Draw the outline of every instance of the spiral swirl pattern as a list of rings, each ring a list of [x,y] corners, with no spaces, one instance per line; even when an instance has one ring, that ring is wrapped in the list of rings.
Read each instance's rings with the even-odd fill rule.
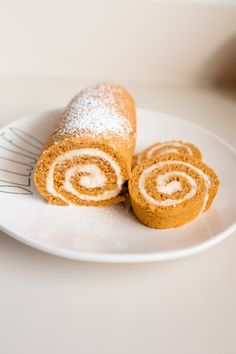
[[[76,149],[68,152],[61,156],[57,157],[51,165],[49,171],[46,184],[47,186],[47,192],[60,199],[70,205],[77,204],[72,202],[70,197],[71,195],[83,201],[105,201],[115,197],[120,193],[123,183],[120,166],[113,158],[106,153],[98,149],[92,148],[85,148],[81,149]],[[58,166],[67,165],[65,164],[72,161],[72,165],[67,170],[63,171],[64,176],[63,179],[63,183],[56,188],[54,182],[54,175]],[[97,165],[97,162],[104,163],[111,169],[116,182],[112,189],[107,189],[106,187],[108,178],[107,177],[105,171],[102,170],[100,165]],[[87,162],[85,163],[76,163],[75,159],[85,157]],[[79,191],[80,186],[83,192]]]
[[[156,156],[152,159],[148,159],[136,166],[132,172],[132,177],[129,183],[129,189],[132,207],[139,220],[146,225],[156,228],[167,228],[180,226],[192,220],[205,210],[209,209],[218,189],[219,181],[214,171],[204,163],[198,159],[184,154],[175,154],[173,153],[161,156]]]
[[[181,141],[168,141],[161,143],[162,142],[157,142],[147,148],[136,157],[136,164],[140,163],[146,159],[151,158],[155,156],[161,156],[166,155],[172,153],[179,154],[183,154],[183,153],[196,158],[201,159],[201,153],[199,149],[194,145],[193,144]]]
[[[206,190],[205,196],[202,209],[204,210],[208,199],[208,190],[211,185],[210,177],[201,170],[190,164],[186,162],[180,161],[164,161],[153,165],[149,167],[143,171],[140,177],[139,184],[139,189],[144,198],[145,198],[151,203],[158,206],[175,206],[185,201],[190,199],[196,195],[197,189],[197,181],[190,175],[186,172],[179,171],[165,172],[162,175],[161,173],[157,176],[156,183],[156,188],[157,192],[167,195],[167,198],[163,200],[157,200],[152,197],[148,193],[145,188],[145,180],[150,173],[156,169],[163,167],[172,165],[179,166],[184,166],[194,171],[199,175],[200,179],[203,178],[205,184]],[[175,193],[183,190],[183,187],[178,179],[181,177],[187,182],[190,187],[189,191],[179,199],[170,199],[171,195]],[[177,180],[171,181],[171,177],[177,178]]]
[[[35,169],[34,178],[35,185],[40,194],[49,202],[58,205],[108,206],[124,201],[126,194],[126,188],[124,184],[130,176],[132,159],[136,140],[136,113],[134,100],[126,90],[119,85],[102,83],[90,86],[77,94],[69,103],[61,115],[56,125],[48,137]]]

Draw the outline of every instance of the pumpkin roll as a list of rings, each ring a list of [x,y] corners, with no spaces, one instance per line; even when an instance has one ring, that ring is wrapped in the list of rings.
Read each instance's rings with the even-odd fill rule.
[[[165,155],[171,153],[182,154],[186,154],[190,156],[192,156],[201,160],[202,156],[201,152],[194,144],[186,142],[180,141],[176,141],[172,140],[174,141],[158,142],[157,142],[148,147],[139,154],[135,155],[133,158],[132,164],[133,168],[138,164],[149,158],[151,158],[155,156],[160,156]]]
[[[200,213],[209,209],[217,192],[219,184],[219,180],[215,172],[203,162],[196,158],[185,154],[179,154],[171,153],[161,156],[156,156],[151,159],[148,159],[136,166],[132,172],[132,176],[129,182],[129,190],[131,202],[134,212],[139,220],[144,224],[150,227],[163,229],[168,228],[178,227],[187,223],[197,217]]]
[[[85,205],[102,206],[116,204],[125,199],[123,184],[130,178],[132,158],[136,140],[136,114],[134,100],[124,88],[114,84],[96,84],[84,90],[74,97],[63,112],[56,127],[49,137],[37,163],[34,178],[35,184],[39,192],[48,202],[58,205]]]

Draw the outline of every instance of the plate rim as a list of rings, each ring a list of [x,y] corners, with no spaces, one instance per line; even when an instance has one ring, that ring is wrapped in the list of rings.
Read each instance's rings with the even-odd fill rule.
[[[0,224],[0,231],[1,231],[18,241],[35,249],[64,258],[73,260],[108,263],[138,263],[162,261],[172,260],[187,257],[201,252],[221,242],[233,233],[236,229],[236,219],[232,224],[220,233],[213,237],[193,246],[182,249],[163,252],[135,253],[125,253],[121,254],[100,252],[101,253],[69,250],[62,247],[53,247],[36,240],[27,239]],[[137,107],[137,114],[140,112],[146,112],[150,114],[158,114],[164,116],[183,122],[188,125],[197,128],[216,139],[228,149],[236,156],[236,149],[229,143],[210,130],[198,124],[168,113]],[[0,132],[15,122],[21,120],[30,119],[31,117],[44,115],[62,110],[63,108],[52,109],[43,111],[22,116],[14,120],[0,128]]]
[[[84,252],[69,250],[65,248],[58,248],[47,246],[43,243],[38,241],[32,241],[21,236],[16,234],[10,230],[5,229],[1,224],[0,226],[0,230],[14,239],[24,244],[33,248],[55,256],[72,260],[80,261],[84,261],[104,263],[141,263],[156,262],[172,260],[183,258],[202,252],[216,245],[221,242],[232,234],[236,229],[236,222],[235,222],[225,230],[213,238],[207,240],[197,245],[190,247],[185,248],[181,250],[176,251],[144,253],[126,253],[122,254],[110,253],[104,253]]]

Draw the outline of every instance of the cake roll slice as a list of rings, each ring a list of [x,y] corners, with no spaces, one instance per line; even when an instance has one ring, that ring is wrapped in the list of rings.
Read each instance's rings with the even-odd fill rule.
[[[118,203],[124,200],[123,183],[130,178],[132,158],[136,140],[136,114],[134,100],[125,89],[118,85],[112,84],[96,84],[82,91],[72,99],[61,116],[56,127],[49,137],[38,160],[34,176],[35,184],[39,192],[48,202],[58,205],[83,205],[104,206]]]
[[[182,154],[186,154],[190,156],[192,156],[201,160],[202,156],[201,152],[198,147],[197,148],[194,144],[182,141],[178,141],[172,140],[174,141],[157,142],[148,147],[139,154],[135,155],[133,158],[132,166],[133,168],[138,164],[142,162],[146,159],[151,158],[155,156],[162,156],[171,153]]]
[[[129,190],[131,202],[134,212],[139,220],[146,225],[155,228],[171,228],[180,226],[185,224],[197,217],[200,213],[209,209],[217,192],[219,184],[219,180],[215,172],[203,162],[196,158],[185,154],[177,154],[171,153],[171,154],[160,156],[156,156],[141,163],[134,168],[131,179],[129,181]]]

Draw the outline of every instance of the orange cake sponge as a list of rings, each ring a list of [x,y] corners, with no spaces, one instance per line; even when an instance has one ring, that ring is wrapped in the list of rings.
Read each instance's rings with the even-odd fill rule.
[[[34,176],[34,182],[39,192],[48,202],[58,205],[85,205],[102,206],[114,204],[124,200],[123,188],[124,182],[130,178],[132,158],[136,140],[136,113],[134,100],[125,89],[118,85],[102,84],[96,84],[84,90],[74,97],[63,112],[56,127],[49,137],[38,161]]]
[[[200,213],[209,209],[217,192],[219,184],[219,180],[215,172],[203,162],[196,158],[185,154],[179,154],[172,153],[161,156],[156,156],[151,159],[148,159],[136,166],[132,172],[132,176],[129,182],[129,190],[131,202],[134,212],[139,220],[144,224],[150,227],[163,229],[177,227],[185,224],[197,217]]]
[[[171,153],[184,154],[195,157],[201,160],[202,159],[202,155],[200,150],[194,144],[186,142],[172,140],[174,141],[157,142],[148,147],[139,154],[135,155],[133,158],[132,166],[133,168],[138,164],[149,158],[151,158],[155,156],[163,156],[163,155]]]

